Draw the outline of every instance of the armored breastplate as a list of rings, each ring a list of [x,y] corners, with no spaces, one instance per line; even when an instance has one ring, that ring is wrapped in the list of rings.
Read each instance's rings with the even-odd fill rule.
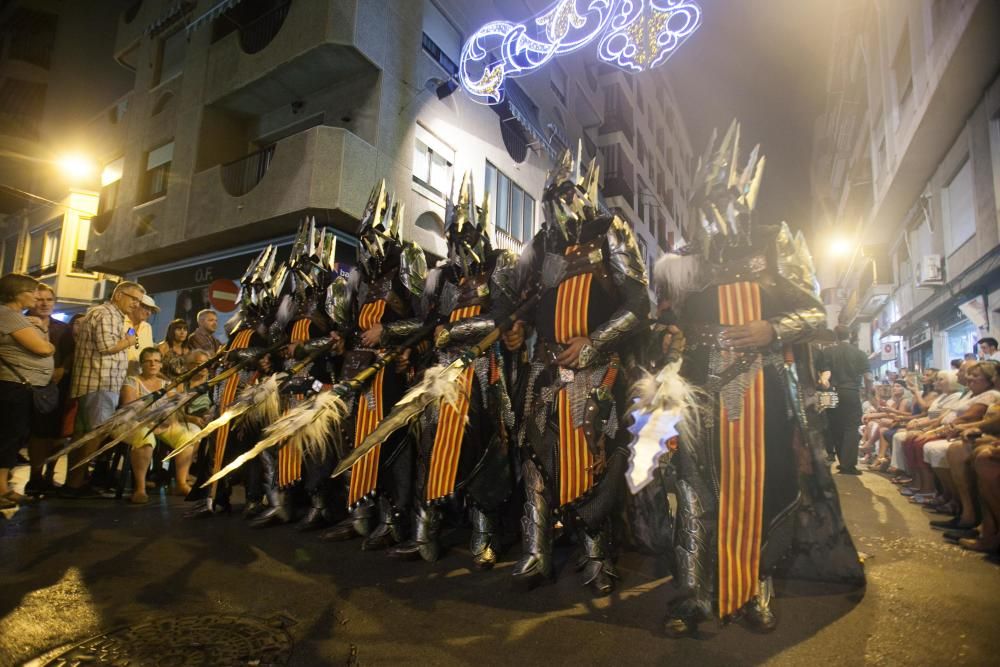
[[[600,236],[589,241],[568,247],[563,255],[548,252],[545,256],[542,268],[542,283],[547,288],[555,288],[562,282],[575,276],[586,274],[593,274],[596,281],[603,282],[609,279],[603,249],[604,236]]]
[[[401,297],[393,289],[393,281],[399,269],[394,269],[372,281],[364,283],[359,287],[359,303],[362,307],[367,304],[382,300],[384,300],[389,308],[400,317],[407,315],[408,309]]]

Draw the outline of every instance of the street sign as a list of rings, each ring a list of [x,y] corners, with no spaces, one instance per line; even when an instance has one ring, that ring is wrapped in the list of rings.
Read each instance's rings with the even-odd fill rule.
[[[214,281],[210,284],[208,293],[209,301],[214,309],[219,312],[227,313],[235,310],[239,291],[239,287],[234,281],[226,279],[219,279]]]

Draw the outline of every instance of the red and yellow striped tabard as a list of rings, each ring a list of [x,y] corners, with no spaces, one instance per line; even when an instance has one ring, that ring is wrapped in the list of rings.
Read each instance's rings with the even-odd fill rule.
[[[582,426],[574,428],[568,391],[562,388],[557,394],[559,426],[559,505],[563,506],[575,500],[588,491],[594,484],[593,457],[588,447]],[[567,278],[558,286],[555,315],[555,335],[557,343],[566,344],[573,338],[589,335],[588,325],[589,303],[593,274],[585,273]],[[572,246],[566,249],[566,254],[570,254],[576,247]]]
[[[278,452],[278,487],[286,487],[298,481],[302,476],[302,451],[296,447],[288,446],[282,446]],[[296,321],[293,325],[290,343],[295,344],[303,343],[309,340],[310,319],[303,318]]]
[[[355,425],[355,437],[354,442],[355,448],[375,429],[384,416],[383,409],[382,391],[385,368],[381,368],[372,380],[371,391],[374,396],[374,408],[369,408],[365,393],[358,395]],[[376,445],[353,465],[348,493],[348,506],[352,507],[375,489],[377,483],[380,449],[380,445]],[[364,331],[381,322],[386,306],[386,300],[380,299],[362,305],[359,317],[359,328]]]
[[[213,474],[218,473],[223,463],[228,436],[230,432],[230,427],[228,423],[216,431],[213,464]],[[218,408],[221,415],[233,402],[238,394],[240,380],[239,373],[235,373],[227,379],[221,394]],[[244,349],[249,345],[253,332],[249,329],[243,329],[234,336],[228,348],[230,350]],[[211,494],[214,495],[215,484]]]
[[[719,616],[725,617],[737,611],[757,594],[759,583],[760,552],[762,533],[763,492],[765,471],[764,440],[764,374],[759,369],[743,395],[741,418],[731,421],[724,406],[720,406],[720,417],[717,423],[720,436],[720,506],[718,522]],[[756,283],[741,282],[718,286],[720,325],[742,325],[762,318],[760,290]]]
[[[425,501],[430,502],[450,495],[454,490],[467,417],[475,368],[467,367],[462,375],[463,391],[457,405],[453,407],[442,400],[439,409],[439,415],[425,490]],[[481,311],[481,306],[475,305],[456,309],[450,314],[450,323],[477,316]]]

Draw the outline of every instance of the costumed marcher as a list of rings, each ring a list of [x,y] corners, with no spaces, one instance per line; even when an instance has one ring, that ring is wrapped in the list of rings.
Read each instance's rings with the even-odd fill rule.
[[[401,241],[399,233],[404,206],[390,203],[383,180],[373,189],[359,227],[358,265],[346,279],[340,278],[330,285],[327,295],[327,312],[333,320],[333,348],[344,347],[340,379],[350,379],[369,366],[387,349],[406,340],[423,326],[420,310],[427,270],[423,251],[413,243]],[[361,458],[346,476],[349,516],[323,535],[323,539],[338,541],[363,537],[363,550],[384,549],[406,539],[412,496],[414,449],[405,442],[407,432],[399,432]],[[380,368],[365,392],[348,399],[348,408],[352,416],[344,425],[344,446],[358,445],[379,423],[405,391],[409,374],[400,364]]]
[[[226,324],[229,341],[226,347],[226,358],[230,363],[241,364],[240,370],[215,386],[214,402],[220,415],[224,414],[242,393],[275,370],[272,357],[265,352],[277,333],[274,324],[278,301],[288,277],[288,266],[277,262],[277,248],[269,245],[249,266],[241,280],[241,290],[238,298],[239,310]],[[227,422],[216,430],[211,438],[211,447],[204,447],[198,457],[203,463],[199,466],[197,487],[221,469],[226,462],[247,449],[256,441],[260,426],[277,417],[278,404],[275,399],[261,402],[260,409],[234,426]],[[243,513],[245,518],[251,519],[265,510],[264,496],[271,496],[272,505],[277,499],[274,493],[276,470],[273,459],[261,457],[259,461],[252,462],[245,471],[246,502]],[[212,485],[187,516],[197,518],[211,516],[214,512],[230,512],[231,481],[225,479]]]
[[[276,327],[282,329],[292,351],[286,363],[287,368],[295,365],[295,349],[300,355],[312,354],[311,362],[292,377],[282,381],[282,392],[286,409],[299,405],[306,395],[332,385],[329,346],[330,321],[324,311],[327,289],[336,271],[335,260],[336,238],[332,230],[324,228],[317,231],[314,219],[310,218],[301,224],[288,261],[293,293],[284,296],[278,308]],[[328,525],[332,516],[329,505],[330,477],[334,463],[332,439],[340,433],[330,433],[307,451],[296,443],[263,452],[260,456],[266,461],[277,461],[275,484],[269,495],[271,506],[250,522],[255,527],[291,522],[294,518],[293,487],[300,482],[310,501],[310,508],[297,526],[299,530],[314,530]]]
[[[811,260],[802,237],[793,238],[787,227],[752,224],[751,216],[764,167],[756,147],[742,172],[738,166],[739,129],[735,122],[716,151],[713,140],[698,169],[687,246],[660,259],[656,268],[658,287],[676,315],[674,334],[684,340],[672,350],[681,360],[659,376],[660,382],[680,382],[678,405],[665,407],[682,413],[676,452],[672,455],[678,505],[673,544],[674,592],[664,630],[672,636],[691,635],[705,620],[744,618],[755,631],[773,631],[776,620],[769,603],[773,594],[771,575],[779,567],[790,576],[856,583],[864,581],[861,566],[842,519],[837,495],[825,463],[823,432],[814,416],[819,408],[808,343],[825,327],[825,311],[818,297]],[[639,399],[648,409],[635,412],[639,440],[645,435],[639,422],[657,414],[647,395]]]
[[[500,343],[495,343],[486,354],[478,357],[460,376],[461,395],[453,406],[443,399],[422,412],[416,471],[414,538],[389,549],[389,556],[436,561],[440,552],[439,535],[443,517],[443,507],[458,496],[465,500],[472,523],[470,547],[475,565],[483,569],[494,566],[499,549],[498,530],[499,511],[514,489],[509,437],[515,422],[505,380],[504,365]],[[489,316],[492,294],[497,291],[496,278],[510,278],[516,257],[509,251],[492,248],[488,226],[488,198],[477,208],[472,190],[471,175],[467,173],[461,183],[457,203],[448,200],[446,206],[445,235],[450,253],[447,260],[429,272],[423,307],[427,324],[435,325],[435,363],[446,366],[454,362],[467,346],[480,340],[496,326]]]
[[[585,176],[580,176],[580,166],[567,150],[547,179],[543,195],[544,224],[525,249],[510,280],[496,278],[494,321],[502,321],[534,293],[539,299],[523,319],[538,332],[532,359],[515,407],[521,418],[518,430],[519,449],[526,500],[522,520],[522,556],[513,569],[514,585],[528,589],[552,577],[553,526],[557,518],[565,525],[576,527],[584,552],[578,563],[584,581],[599,596],[611,592],[616,575],[610,545],[609,518],[621,492],[626,464],[627,432],[620,427],[628,385],[620,369],[628,356],[627,345],[649,313],[645,265],[629,226],[619,217],[602,209],[597,199],[598,169],[592,160]],[[519,322],[504,338],[508,347],[518,343],[524,327]]]

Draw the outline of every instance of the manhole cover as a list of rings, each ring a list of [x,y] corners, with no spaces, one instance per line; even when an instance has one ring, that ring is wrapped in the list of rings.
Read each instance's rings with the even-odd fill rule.
[[[46,656],[41,664],[63,667],[79,665],[158,666],[285,665],[292,649],[292,639],[285,629],[291,623],[285,618],[262,619],[229,615],[203,615],[160,619],[137,625],[123,627],[85,640],[68,648],[57,649],[58,654]]]

